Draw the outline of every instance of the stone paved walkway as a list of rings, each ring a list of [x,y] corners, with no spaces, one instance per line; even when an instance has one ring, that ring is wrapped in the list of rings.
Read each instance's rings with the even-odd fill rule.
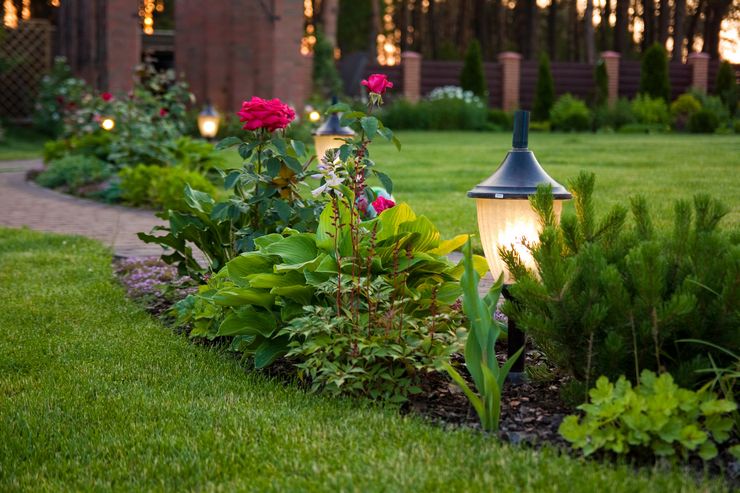
[[[104,204],[84,199],[80,199],[49,190],[26,181],[25,175],[28,170],[43,167],[40,160],[0,162],[0,225],[11,227],[28,227],[35,230],[82,235],[96,239],[111,247],[118,256],[161,255],[162,249],[157,245],[149,245],[140,241],[135,234],[139,232],[149,232],[155,225],[163,223],[151,212]]]

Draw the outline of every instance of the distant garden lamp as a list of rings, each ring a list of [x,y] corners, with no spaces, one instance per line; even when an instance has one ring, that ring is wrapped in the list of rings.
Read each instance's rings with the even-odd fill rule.
[[[332,113],[320,127],[313,133],[317,158],[323,157],[327,150],[338,148],[345,143],[344,140],[353,136],[355,132],[350,128],[341,126],[339,113]],[[332,104],[337,104],[337,97],[332,98]]]
[[[499,248],[514,249],[527,267],[535,268],[534,260],[524,243],[537,241],[540,227],[537,214],[532,210],[528,198],[535,193],[539,184],[551,184],[554,200],[554,215],[559,218],[562,208],[562,201],[572,197],[568,190],[549,176],[536,160],[533,152],[528,149],[528,136],[529,112],[520,110],[515,113],[514,120],[513,147],[493,175],[468,192],[468,197],[476,198],[479,232],[486,259],[495,280],[503,273],[504,279],[504,297],[511,299],[508,287],[515,281],[499,254]],[[516,326],[515,321],[509,319],[508,330],[508,356],[512,357],[525,343],[524,335]],[[510,374],[511,379],[515,381],[523,377],[524,365],[524,353],[515,363]]]
[[[100,124],[101,128],[107,131],[112,131],[115,126],[115,121],[112,117],[108,116],[105,116],[101,119]]]
[[[217,135],[220,122],[220,116],[216,110],[214,109],[212,105],[207,103],[203,110],[198,114],[198,128],[202,137],[206,139],[213,139]]]

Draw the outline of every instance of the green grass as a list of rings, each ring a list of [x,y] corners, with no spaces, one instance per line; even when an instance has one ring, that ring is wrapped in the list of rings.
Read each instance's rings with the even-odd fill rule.
[[[665,228],[672,225],[673,200],[680,198],[690,199],[695,193],[708,193],[722,200],[732,211],[723,221],[725,227],[740,227],[740,136],[672,134],[661,135],[583,134],[531,133],[529,141],[530,147],[548,173],[563,184],[583,170],[595,172],[597,179],[596,195],[597,212],[603,213],[616,204],[629,205],[628,196],[644,193],[653,207],[656,226]],[[446,236],[477,231],[475,201],[466,197],[466,192],[494,172],[511,146],[511,136],[507,133],[442,132],[399,132],[403,147],[400,153],[388,143],[372,144],[371,154],[379,169],[389,174],[394,181],[394,195],[399,200],[408,202],[416,212],[427,215]],[[565,212],[572,210],[572,205],[566,205]]]
[[[690,491],[723,488],[714,479],[698,483],[676,470],[636,472],[627,467],[571,459],[548,449],[539,452],[508,446],[473,430],[448,430],[394,412],[353,401],[311,395],[243,369],[239,362],[218,350],[195,346],[156,322],[126,298],[111,274],[109,252],[91,240],[0,228],[0,331],[0,491],[149,491],[153,490],[258,491],[540,491]]]
[[[28,129],[12,127],[4,127],[5,133],[4,137],[0,142],[0,161],[7,160],[21,160],[37,158],[41,157],[45,138]]]

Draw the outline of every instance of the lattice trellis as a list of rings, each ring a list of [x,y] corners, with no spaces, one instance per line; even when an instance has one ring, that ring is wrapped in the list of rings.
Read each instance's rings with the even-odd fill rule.
[[[53,28],[47,20],[31,20],[21,22],[17,29],[6,29],[0,41],[0,58],[4,59],[9,65],[8,70],[0,74],[0,117],[13,118],[25,118],[30,116],[33,112],[38,89],[38,85],[40,78],[50,70],[52,58],[52,32]]]

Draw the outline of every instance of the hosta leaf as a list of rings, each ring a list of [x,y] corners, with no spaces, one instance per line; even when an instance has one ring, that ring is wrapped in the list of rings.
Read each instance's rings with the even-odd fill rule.
[[[280,260],[278,256],[266,255],[261,252],[248,252],[240,255],[229,261],[226,265],[229,277],[236,282],[236,279],[245,279],[249,276],[256,273],[269,273],[273,272],[273,267],[276,262]]]
[[[253,304],[269,309],[274,303],[275,296],[263,290],[258,290],[250,288],[236,287],[220,289],[217,294],[212,297],[217,304],[225,306],[233,306]]]
[[[292,285],[294,286],[275,287],[269,291],[273,294],[281,296],[302,304],[306,305],[310,304],[313,299],[314,288],[306,285]]]
[[[402,223],[415,220],[416,219],[416,215],[410,207],[405,203],[400,203],[395,206],[383,212],[379,217],[379,223],[381,226],[377,234],[377,241],[379,242],[395,235],[399,232],[399,228]]]
[[[317,257],[318,253],[315,235],[308,233],[304,233],[291,236],[270,244],[261,249],[261,252],[280,256],[285,264],[299,264],[311,261]]]
[[[440,236],[439,232],[430,220],[424,216],[420,216],[412,220],[400,224],[398,231],[402,232],[419,233],[412,242],[413,249],[418,251],[425,252],[438,247],[440,243]]]
[[[265,337],[270,337],[274,332],[276,328],[276,321],[271,313],[258,311],[248,306],[249,310],[242,309],[227,316],[221,324],[216,335],[221,336],[252,335],[261,335]]]
[[[287,354],[289,341],[288,336],[281,336],[281,337],[269,339],[265,339],[257,348],[254,354],[254,360],[255,368],[259,369],[267,367],[280,357]]]
[[[429,251],[428,253],[436,255],[447,255],[456,250],[462,247],[468,239],[469,235],[463,234],[455,237],[449,240],[441,241],[437,247]]]

